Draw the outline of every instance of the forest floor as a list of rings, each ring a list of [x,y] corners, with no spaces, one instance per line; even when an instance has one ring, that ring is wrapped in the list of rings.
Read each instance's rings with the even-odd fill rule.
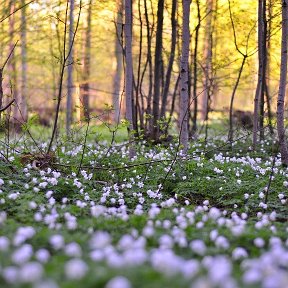
[[[288,171],[281,163],[276,142],[270,139],[261,142],[256,151],[252,151],[250,137],[242,136],[231,145],[226,143],[226,136],[213,134],[205,147],[203,138],[191,143],[188,155],[184,158],[177,143],[168,143],[165,147],[148,145],[144,142],[135,145],[136,156],[130,161],[127,145],[118,142],[110,147],[109,142],[97,141],[90,135],[86,145],[82,135],[76,133],[69,142],[59,141],[51,159],[44,159],[38,149],[47,147],[46,141],[37,145],[29,138],[23,137],[15,143],[10,139],[9,147],[1,139],[0,178],[0,287],[35,287],[39,288],[72,287],[140,288],[215,287],[227,288],[240,287],[288,288]]]

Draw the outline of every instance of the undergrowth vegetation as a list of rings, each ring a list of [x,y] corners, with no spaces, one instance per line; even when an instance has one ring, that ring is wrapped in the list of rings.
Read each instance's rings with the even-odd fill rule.
[[[226,137],[216,136],[205,145],[202,139],[191,144],[187,156],[182,155],[177,142],[171,142],[165,147],[148,145],[145,141],[135,145],[136,157],[129,159],[128,143],[117,141],[113,145],[91,136],[84,142],[85,135],[77,133],[68,141],[58,141],[48,162],[41,153],[47,146],[46,142],[36,144],[30,138],[8,143],[1,142],[0,177],[0,287],[105,287],[109,288],[148,287],[232,287],[287,287],[288,279],[288,200],[288,171],[281,164],[277,143],[271,139],[261,142],[256,151],[252,151],[249,137],[243,137],[231,144],[227,144]]]

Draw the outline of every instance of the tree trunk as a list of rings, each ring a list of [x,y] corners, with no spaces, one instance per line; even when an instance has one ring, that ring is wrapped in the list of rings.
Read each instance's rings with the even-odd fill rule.
[[[177,21],[176,16],[177,4],[177,0],[173,0],[172,5],[171,20],[172,32],[171,41],[171,45],[169,61],[166,74],[164,88],[162,96],[161,117],[165,117],[168,96],[170,84],[171,75],[175,56],[176,41],[177,33]]]
[[[72,117],[73,103],[72,105],[73,87],[73,48],[74,26],[74,0],[70,0],[70,4],[69,23],[70,21],[69,30],[69,45],[68,49],[71,50],[71,51],[68,58],[67,79],[67,93],[66,112],[66,134],[69,135],[71,129]]]
[[[147,0],[144,0],[145,18],[147,32],[147,59],[149,76],[148,84],[149,82],[147,101],[146,115],[145,132],[146,136],[150,137],[152,134],[153,127],[152,120],[152,107],[151,100],[152,102],[153,82],[153,75],[152,54],[152,42],[151,40],[154,26],[154,22],[153,20],[152,27],[150,30],[150,25],[148,13]],[[154,21],[154,16],[153,19]]]
[[[194,107],[193,116],[192,123],[193,121],[192,130],[192,134],[194,137],[197,131],[197,124],[198,104],[197,88],[198,72],[198,52],[199,36],[199,32],[201,24],[201,19],[200,4],[199,0],[196,0],[197,8],[197,16],[198,22],[195,31],[195,42],[193,60],[193,99]]]
[[[263,8],[262,10],[263,4],[263,0],[258,0],[258,79],[256,91],[254,101],[254,106],[253,127],[253,147],[255,150],[257,143],[258,139],[257,135],[259,128],[259,103],[261,98],[262,100],[262,92],[263,68],[263,46],[262,48],[263,42]]]
[[[138,137],[139,135],[139,130],[137,126],[138,118],[139,116],[140,125],[140,129],[141,131],[144,127],[144,117],[143,112],[144,106],[139,104],[144,102],[143,96],[141,92],[141,68],[142,60],[143,40],[143,24],[141,12],[141,0],[138,0],[138,14],[140,34],[139,37],[139,49],[138,58],[137,77],[136,86],[135,93],[136,91],[135,99],[136,103],[135,108],[136,106],[135,113],[134,125],[136,128],[136,133]]]
[[[204,45],[204,58],[206,62],[205,61],[204,70],[204,91],[202,101],[202,119],[206,121],[207,117],[209,107],[208,107],[211,90],[212,66],[212,22],[213,4],[213,0],[207,0],[206,2],[207,8],[206,12],[207,16],[206,17],[206,21]]]
[[[152,140],[157,141],[159,137],[159,122],[158,124],[160,117],[159,109],[160,101],[160,89],[162,58],[162,51],[163,23],[164,1],[165,0],[158,0],[157,20],[156,45],[155,49],[154,76],[154,84],[153,107],[153,123]]]
[[[262,11],[261,15],[262,20],[261,18],[262,25],[261,23],[262,33],[261,51],[262,57],[262,67],[261,78],[262,76],[261,87],[260,102],[259,109],[259,122],[260,136],[260,140],[264,140],[264,119],[265,115],[264,114],[265,94],[266,73],[267,55],[266,43],[267,37],[267,32],[266,11],[266,0],[263,0],[261,9]]]
[[[87,25],[86,29],[84,53],[83,70],[83,83],[80,87],[80,98],[81,96],[80,103],[80,118],[86,120],[84,121],[88,122],[90,117],[89,96],[89,92],[90,86],[89,88],[90,66],[90,61],[91,39],[91,24],[92,4],[92,0],[89,1],[89,2],[87,18],[86,25]]]
[[[21,4],[23,7],[21,10],[21,33],[20,35],[21,43],[21,90],[20,103],[17,104],[19,105],[21,112],[21,122],[26,122],[28,118],[27,105],[27,54],[27,50],[26,29],[26,13],[25,0],[21,0]]]
[[[14,54],[14,52],[11,56],[10,60],[8,63],[8,68],[10,81],[11,89],[12,94],[11,97],[14,98],[16,103],[20,102],[19,101],[18,97],[17,84],[17,77],[16,62]],[[10,54],[12,50],[13,51],[15,43],[14,42],[15,19],[14,14],[9,17],[9,48]],[[14,13],[15,9],[15,6],[14,1],[10,1],[9,5],[10,11],[10,13]],[[19,109],[17,105],[14,105],[13,114],[14,118],[17,114],[19,120]],[[13,118],[11,123],[15,122]],[[10,109],[12,110],[12,106]]]
[[[134,137],[133,124],[133,73],[132,50],[132,0],[125,0],[125,25],[124,29],[125,35],[125,62],[126,66],[125,83],[126,105],[126,119],[128,122],[128,132],[130,145],[129,150],[129,155],[131,159],[135,154],[133,146]]]
[[[271,0],[269,0],[268,3],[268,19],[269,19],[266,25],[267,25],[267,33],[266,48],[267,53],[266,56],[266,69],[265,90],[267,106],[268,118],[268,122],[270,134],[273,135],[274,133],[272,122],[271,100],[270,93],[270,78],[271,74],[270,55],[271,46],[272,26],[272,5]]]
[[[286,91],[287,69],[287,57],[288,25],[288,7],[287,0],[282,0],[282,32],[281,53],[280,78],[278,98],[277,101],[277,129],[279,141],[281,156],[282,164],[286,166],[288,165],[288,152],[286,140],[285,136],[284,115],[284,104]]]
[[[189,26],[190,10],[190,6],[191,0],[182,0],[183,11],[182,46],[182,52],[180,74],[181,79],[180,98],[180,115],[179,119],[180,123],[179,122],[180,130],[180,142],[183,147],[183,151],[186,155],[188,148],[188,114],[189,106],[188,83],[188,74],[189,56],[190,34]]]
[[[117,125],[119,124],[120,116],[120,103],[119,99],[121,83],[122,68],[123,54],[123,50],[121,45],[122,39],[122,32],[123,10],[123,0],[118,0],[117,14],[115,26],[116,28],[115,51],[116,65],[116,70],[114,74],[113,85],[113,107],[114,111],[113,118],[115,124]]]

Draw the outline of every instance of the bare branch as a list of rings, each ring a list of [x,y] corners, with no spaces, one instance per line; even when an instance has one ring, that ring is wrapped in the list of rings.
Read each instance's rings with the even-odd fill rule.
[[[7,19],[20,10],[32,3],[36,1],[34,0],[31,1],[19,7],[12,12],[8,15],[1,19],[0,22],[1,23]]]

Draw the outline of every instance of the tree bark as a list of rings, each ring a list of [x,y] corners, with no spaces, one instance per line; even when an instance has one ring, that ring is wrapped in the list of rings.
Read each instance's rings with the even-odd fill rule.
[[[156,45],[155,49],[154,74],[154,84],[153,107],[153,121],[152,140],[157,141],[159,137],[159,122],[158,124],[160,117],[159,109],[160,103],[160,89],[162,58],[162,54],[163,20],[164,4],[164,0],[158,0],[157,20]]]
[[[265,94],[266,88],[265,90],[266,76],[267,55],[267,49],[266,45],[267,37],[267,31],[266,10],[266,0],[263,0],[261,9],[262,11],[261,16],[262,40],[261,45],[262,63],[262,67],[261,78],[262,76],[261,87],[260,101],[259,110],[259,122],[260,136],[260,140],[264,140],[264,119],[265,115],[264,114]]]
[[[144,106],[139,104],[142,103],[140,104],[144,103],[143,94],[142,96],[141,89],[141,70],[142,60],[143,40],[143,24],[141,12],[141,0],[138,0],[138,7],[139,29],[139,34],[140,32],[139,39],[139,46],[138,61],[137,74],[137,78],[135,90],[135,99],[136,103],[135,108],[135,114],[134,125],[136,128],[136,135],[139,136],[139,131],[137,123],[138,121],[138,115],[139,117],[140,125],[140,129],[141,131],[144,127],[144,114],[143,112]]]
[[[123,52],[122,45],[121,47],[122,32],[123,10],[123,0],[118,0],[117,14],[115,26],[116,28],[115,51],[116,63],[116,70],[114,74],[113,85],[113,107],[114,111],[113,118],[115,124],[117,125],[119,124],[120,116],[120,103],[119,99],[121,83],[122,67],[123,69],[122,65],[123,57],[122,59]]]
[[[190,11],[190,6],[191,0],[182,0],[183,13],[182,44],[181,70],[180,71],[181,82],[180,97],[180,115],[179,119],[180,123],[179,122],[180,130],[180,142],[183,147],[183,151],[186,155],[188,148],[188,114],[189,106],[188,83],[188,73],[189,57],[190,35],[189,25]]]
[[[14,52],[11,56],[10,60],[8,63],[8,67],[10,82],[12,95],[10,96],[16,101],[14,102],[19,102],[18,96],[17,85],[17,75],[16,62],[14,54]],[[9,17],[9,47],[10,53],[14,50],[15,46],[14,40],[15,20],[14,14]],[[19,118],[19,111],[17,105],[14,105],[14,108],[12,112],[14,118],[18,115],[18,120]],[[9,5],[11,15],[15,11],[15,6],[14,1],[10,1]],[[14,122],[15,123],[14,119],[12,118],[12,123]],[[10,109],[12,110],[12,106]]]
[[[133,73],[132,50],[132,0],[125,0],[125,25],[124,29],[125,35],[125,62],[126,66],[125,83],[126,105],[126,119],[128,122],[128,128],[127,126],[130,144],[129,149],[129,155],[131,159],[135,154],[133,146],[134,137],[133,124]]]
[[[280,78],[278,98],[277,101],[277,128],[282,164],[288,166],[288,152],[286,140],[285,136],[284,115],[284,104],[286,91],[287,71],[287,59],[288,27],[288,7],[287,0],[282,0],[282,32],[281,53]]]
[[[206,62],[205,61],[204,70],[204,92],[202,100],[202,119],[207,120],[209,107],[208,108],[211,90],[212,66],[212,22],[213,4],[213,0],[207,0],[206,3],[207,6],[206,15],[207,13],[206,20],[204,46],[204,58]]]
[[[171,19],[172,32],[171,41],[170,55],[166,74],[165,81],[162,98],[161,112],[160,117],[165,117],[168,96],[172,71],[175,55],[176,42],[177,32],[177,21],[176,16],[177,4],[177,0],[173,0],[172,4]]]
[[[26,11],[25,0],[21,0],[21,4],[23,7],[21,10],[21,33],[20,35],[21,43],[21,92],[20,103],[18,103],[21,111],[21,122],[26,122],[28,118],[27,103],[27,52],[26,25]]]
[[[195,31],[195,42],[193,60],[193,98],[194,108],[192,122],[193,122],[192,129],[192,134],[194,137],[197,131],[197,124],[198,104],[197,90],[198,72],[198,52],[199,36],[199,32],[201,25],[201,19],[200,4],[199,0],[196,0],[197,8],[197,16],[198,22]]]
[[[90,71],[90,61],[91,55],[90,57],[91,45],[91,26],[92,4],[92,0],[89,1],[89,2],[87,18],[86,23],[87,26],[86,29],[84,53],[83,70],[83,83],[80,87],[81,92],[80,93],[80,107],[81,107],[80,111],[80,115],[81,119],[83,119],[83,117],[86,122],[88,122],[90,117],[89,96],[89,91],[90,87],[89,83]]]
[[[146,115],[145,132],[146,136],[150,137],[152,134],[153,127],[152,118],[152,105],[151,100],[152,102],[153,82],[153,75],[152,54],[152,40],[151,40],[154,27],[154,16],[153,19],[152,27],[150,30],[150,25],[148,13],[147,0],[144,0],[145,18],[147,34],[147,59],[149,76],[148,84],[149,82],[147,101]]]
[[[69,27],[69,45],[68,50],[69,48],[70,52],[68,59],[67,78],[67,92],[66,113],[66,134],[69,135],[71,129],[72,117],[73,103],[72,105],[73,98],[72,100],[73,88],[73,48],[74,26],[74,0],[70,0],[69,21],[70,22]]]
[[[270,54],[271,46],[272,26],[272,6],[271,0],[269,0],[268,3],[268,14],[267,29],[266,52],[267,50],[266,59],[266,69],[265,90],[267,106],[268,118],[268,122],[270,134],[273,135],[274,133],[272,122],[271,100],[270,93],[270,81],[271,71],[270,58],[271,58]]]
[[[260,99],[262,99],[262,93],[263,70],[263,48],[262,50],[263,40],[263,0],[258,0],[258,78],[255,96],[254,101],[254,105],[253,126],[253,147],[255,150],[257,143],[258,139],[257,135],[259,128],[259,111]]]

